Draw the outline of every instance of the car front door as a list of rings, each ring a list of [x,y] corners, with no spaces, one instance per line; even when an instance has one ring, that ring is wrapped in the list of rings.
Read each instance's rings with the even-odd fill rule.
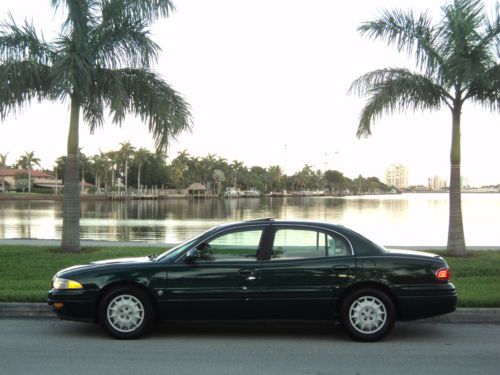
[[[229,229],[218,233],[196,245],[199,258],[190,260],[183,256],[174,264],[168,267],[167,275],[166,318],[192,318],[203,319],[237,317],[244,317],[249,314],[248,302],[258,297],[260,285],[260,270],[262,265],[261,252],[267,226],[260,225]]]
[[[326,319],[331,317],[332,309],[339,292],[349,281],[355,269],[355,261],[350,243],[340,234],[320,228],[288,225],[275,225],[271,235],[273,239],[272,246],[268,251],[268,259],[264,262],[261,272],[261,297],[259,309],[270,318],[287,318]]]

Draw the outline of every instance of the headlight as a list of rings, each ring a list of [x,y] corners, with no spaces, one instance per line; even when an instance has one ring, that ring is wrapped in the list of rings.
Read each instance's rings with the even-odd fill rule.
[[[56,278],[53,279],[53,288],[56,289],[83,289],[83,288],[82,284],[76,281],[56,277]]]

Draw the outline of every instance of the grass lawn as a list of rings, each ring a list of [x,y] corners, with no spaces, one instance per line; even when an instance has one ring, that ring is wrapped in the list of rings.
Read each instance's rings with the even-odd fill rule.
[[[60,269],[74,265],[87,263],[91,261],[114,258],[145,255],[162,251],[157,248],[124,247],[118,248],[111,247],[93,248],[88,248],[77,254],[60,253],[55,247],[24,246],[0,246],[0,302],[45,302],[47,293],[51,286],[51,280],[54,274]],[[500,307],[500,251],[474,251],[464,258],[445,257],[451,268],[451,280],[457,287],[460,307]]]
[[[75,254],[59,252],[57,248],[37,246],[0,246],[0,302],[46,302],[47,293],[51,286],[52,277],[59,270],[71,266],[106,259],[134,256],[141,256],[161,252],[160,248],[120,247],[84,248],[81,253]]]

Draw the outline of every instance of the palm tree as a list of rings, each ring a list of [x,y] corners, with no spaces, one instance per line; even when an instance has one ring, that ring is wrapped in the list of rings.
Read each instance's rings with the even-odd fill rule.
[[[141,189],[141,171],[143,166],[149,161],[151,153],[146,149],[145,148],[141,148],[136,151],[134,156],[134,160],[137,166],[138,172],[137,183],[137,187],[140,193]]]
[[[233,160],[230,165],[230,168],[233,173],[234,177],[234,181],[233,185],[236,189],[237,185],[237,181],[238,173],[240,169],[244,168],[244,163],[240,162],[237,160]]]
[[[34,156],[34,151],[30,152],[26,151],[24,155],[23,154],[17,162],[15,166],[19,167],[28,171],[28,192],[31,192],[31,182],[32,170],[34,165],[40,166],[40,159]]]
[[[135,147],[129,142],[131,141],[126,141],[128,142],[124,142],[120,143],[121,148],[118,152],[122,161],[124,166],[125,188],[125,192],[127,192],[128,188],[128,165],[129,159],[133,156],[135,151]]]
[[[114,163],[112,157],[108,154],[110,153],[104,153],[100,150],[99,158],[102,160],[104,173],[104,189],[107,193],[108,190],[109,176],[110,172],[114,177]],[[112,182],[114,182],[114,178],[112,176]],[[113,186],[111,182],[111,191]]]
[[[158,149],[166,149],[169,141],[191,127],[189,107],[182,97],[160,77],[149,69],[150,64],[157,60],[161,48],[151,40],[148,28],[159,17],[168,16],[174,8],[171,0],[79,0],[50,0],[56,10],[64,8],[67,18],[54,42],[48,42],[39,37],[33,25],[27,22],[19,27],[12,19],[3,23],[0,33],[0,116],[3,120],[9,113],[22,109],[33,100],[55,100],[70,103],[70,113],[63,209],[63,229],[61,246],[63,251],[80,251],[80,194],[78,186],[78,145],[79,121],[81,113],[91,132],[104,125],[104,111],[108,107],[113,122],[120,124],[128,113],[136,114],[146,123],[155,140]]]
[[[282,190],[282,181],[284,176],[281,167],[277,165],[273,165],[275,166],[270,166],[267,171],[268,171],[270,181],[271,191],[277,191]]]
[[[90,159],[82,152],[82,148],[79,148],[78,158],[79,162],[79,167],[81,170],[81,188],[80,190],[82,194],[84,192],[85,176],[85,170],[88,165],[90,161]]]
[[[357,133],[358,137],[370,135],[374,119],[385,113],[408,109],[421,110],[437,110],[443,108],[449,108],[452,118],[450,163],[451,161],[449,204],[449,224],[447,250],[450,255],[462,256],[466,254],[461,205],[460,167],[461,163],[460,132],[461,114],[464,103],[468,101],[479,103],[493,111],[500,111],[500,67],[499,63],[500,33],[499,6],[492,20],[488,18],[480,0],[455,0],[442,7],[443,18],[435,25],[426,14],[416,15],[411,11],[385,11],[377,20],[363,23],[359,29],[361,34],[376,39],[383,39],[392,44],[400,51],[406,52],[416,60],[417,72],[399,68],[388,68],[369,72],[353,82],[350,90],[369,97],[368,101],[361,113]]]
[[[6,168],[7,166],[7,157],[9,153],[8,152],[4,154],[0,154],[0,168]],[[5,192],[5,178],[6,177],[2,176],[2,192]]]
[[[107,168],[106,163],[106,161],[103,156],[102,151],[101,153],[97,155],[98,154],[91,156],[92,167],[94,174],[95,185],[96,193],[99,194],[100,192],[101,184],[101,180],[103,176],[107,173],[106,168]]]

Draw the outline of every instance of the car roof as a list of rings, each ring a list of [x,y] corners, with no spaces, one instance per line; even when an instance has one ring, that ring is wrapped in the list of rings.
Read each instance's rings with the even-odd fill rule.
[[[268,224],[291,225],[299,225],[321,227],[321,228],[337,230],[345,231],[347,229],[343,226],[326,222],[321,222],[305,220],[277,220],[270,217],[265,217],[267,218],[262,218],[243,221],[234,222],[226,223],[219,225],[218,228],[222,228],[241,227],[246,225],[263,224]]]

